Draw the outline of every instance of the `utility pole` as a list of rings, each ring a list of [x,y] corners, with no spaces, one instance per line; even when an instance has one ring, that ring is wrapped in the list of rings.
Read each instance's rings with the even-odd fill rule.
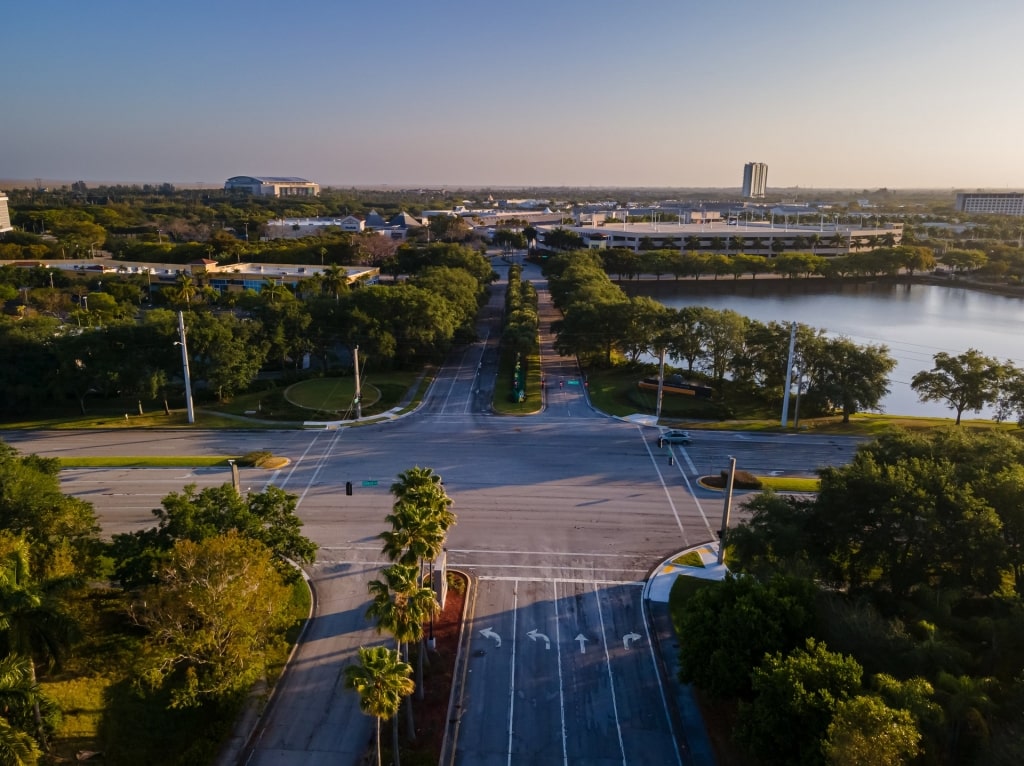
[[[722,527],[719,533],[719,548],[717,562],[720,565],[724,564],[726,536],[730,520],[736,464],[736,457],[729,456],[730,464],[723,510]]]
[[[358,355],[359,347],[356,345],[353,352],[354,362],[355,388],[355,397],[354,401],[355,407],[355,415],[357,420],[361,418],[361,390],[359,364],[359,359]]]
[[[664,374],[665,358],[666,352],[663,346],[659,351],[659,369],[656,414],[656,420],[660,421],[662,408],[663,394]]]
[[[784,392],[783,408],[781,418],[781,426],[786,429],[788,422],[788,414],[790,391],[792,380],[792,375],[794,359],[797,323],[792,321],[791,326],[791,335],[788,354]]]
[[[191,387],[185,328],[183,316],[183,311],[178,311],[178,325],[182,354],[182,358],[188,423],[193,425],[195,421]]]

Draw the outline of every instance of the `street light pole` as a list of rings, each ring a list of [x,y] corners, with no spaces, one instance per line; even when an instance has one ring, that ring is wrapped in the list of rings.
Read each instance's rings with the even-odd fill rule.
[[[188,423],[193,425],[195,421],[192,397],[190,377],[183,312],[179,310],[178,315],[178,324],[182,354],[182,358]]]
[[[725,548],[727,531],[729,526],[730,520],[736,464],[735,457],[729,456],[730,464],[723,510],[722,527],[719,533],[719,547],[717,561],[719,565],[724,565]]]

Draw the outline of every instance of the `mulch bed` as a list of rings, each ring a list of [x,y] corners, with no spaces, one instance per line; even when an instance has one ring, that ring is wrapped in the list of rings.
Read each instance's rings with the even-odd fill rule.
[[[406,738],[405,712],[400,710],[398,717],[400,736],[400,761],[403,766],[435,766],[440,759],[444,733],[447,725],[448,707],[453,678],[467,584],[463,575],[452,572],[450,576],[459,578],[464,583],[460,593],[449,587],[444,610],[434,618],[433,634],[435,639],[435,649],[428,652],[429,665],[424,666],[424,700],[418,700],[415,691],[412,697],[414,722],[417,736],[414,743]],[[385,722],[382,728],[382,743],[383,763],[390,763],[391,743],[390,722]],[[373,757],[373,742],[371,741],[366,762],[375,764]],[[410,664],[416,669],[416,647],[410,653]],[[424,625],[425,638],[430,637],[430,626]]]

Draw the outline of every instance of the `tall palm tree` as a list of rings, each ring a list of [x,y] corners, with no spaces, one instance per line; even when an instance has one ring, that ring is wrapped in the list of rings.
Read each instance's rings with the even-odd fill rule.
[[[322,280],[324,287],[334,296],[336,301],[339,300],[339,296],[343,289],[348,283],[346,270],[340,266],[332,263],[323,271]]]
[[[198,293],[198,287],[193,280],[188,274],[182,273],[178,278],[175,297],[179,300],[185,302],[190,311],[191,306],[191,300],[195,298]]]
[[[393,718],[397,712],[403,699],[412,693],[411,667],[403,661],[397,652],[383,647],[359,648],[359,664],[347,666],[344,671],[345,687],[356,691],[360,696],[360,709],[364,714],[374,716],[376,720],[376,757],[378,766],[382,764],[380,738],[381,721]],[[395,762],[398,763],[397,729],[393,729],[393,747]]]
[[[409,645],[413,642],[421,642],[424,636],[423,623],[438,611],[438,604],[432,588],[421,586],[416,566],[403,564],[394,564],[381,570],[385,580],[372,580],[367,587],[372,599],[365,616],[377,621],[377,632],[386,631],[394,637],[398,648],[408,661]],[[425,653],[421,645],[418,655],[417,680],[422,700],[423,660]],[[409,707],[409,719],[410,739],[414,736],[411,712]]]
[[[261,296],[265,298],[269,303],[274,304],[287,293],[287,289],[281,281],[266,279],[261,289]]]
[[[456,521],[455,514],[451,512],[452,499],[447,496],[441,477],[430,468],[417,466],[398,474],[398,480],[389,489],[396,498],[392,513],[386,519],[392,526],[391,530],[383,532],[380,536],[384,541],[383,552],[390,560],[405,563],[418,563],[422,574],[424,561],[429,562],[429,573],[431,585],[433,581],[433,563],[443,550],[447,531]],[[431,616],[431,640],[433,637],[433,616]]]

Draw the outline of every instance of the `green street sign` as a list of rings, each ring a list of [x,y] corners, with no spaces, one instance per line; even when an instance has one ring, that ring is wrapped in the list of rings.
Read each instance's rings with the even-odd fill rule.
[[[371,487],[378,486],[378,480],[363,480],[360,484],[364,487]]]

